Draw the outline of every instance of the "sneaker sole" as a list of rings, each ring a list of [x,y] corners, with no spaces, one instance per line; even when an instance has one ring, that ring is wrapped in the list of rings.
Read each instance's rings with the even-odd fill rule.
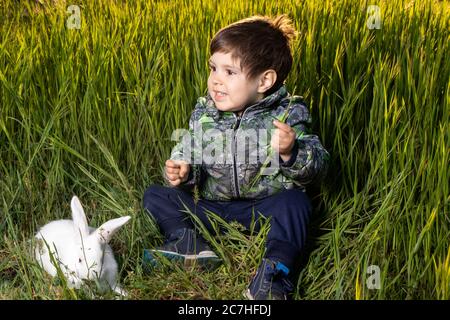
[[[250,290],[251,289],[248,289],[246,290],[242,293],[244,297],[248,299],[249,300],[255,300],[255,298],[251,295]],[[281,300],[287,300],[287,299],[285,296],[284,299],[278,299]]]
[[[208,269],[215,269],[221,264],[221,260],[214,252],[210,251],[203,251],[198,254],[190,255],[185,255],[176,253],[171,251],[155,250],[144,250],[144,262],[148,264],[153,267],[155,267],[159,264],[158,255],[164,257],[171,261],[175,262],[180,263],[187,268],[197,264]]]
[[[243,292],[243,296],[249,300],[254,300],[254,297],[251,295],[250,290],[250,289],[248,289]]]

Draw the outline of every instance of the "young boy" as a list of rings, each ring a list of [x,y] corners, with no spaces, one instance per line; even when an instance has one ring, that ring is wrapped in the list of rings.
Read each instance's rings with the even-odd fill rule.
[[[290,43],[296,33],[288,16],[283,15],[273,19],[257,16],[238,21],[219,31],[214,37],[210,45],[208,96],[199,98],[190,119],[190,140],[178,143],[173,149],[170,159],[166,161],[164,175],[167,186],[153,185],[146,190],[144,197],[144,206],[154,218],[168,240],[161,248],[146,251],[145,259],[156,262],[157,253],[176,260],[210,263],[219,259],[202,237],[195,231],[193,223],[187,219],[186,206],[211,230],[212,228],[205,211],[214,212],[227,221],[236,221],[248,228],[255,213],[270,217],[270,230],[268,234],[264,258],[245,294],[248,299],[287,299],[293,288],[288,276],[305,242],[307,225],[312,211],[310,201],[304,191],[306,185],[321,178],[325,173],[328,154],[317,137],[308,131],[311,120],[307,107],[299,97],[290,96],[283,84],[292,66]],[[200,197],[195,200],[192,191],[197,186]],[[247,139],[254,143],[256,138],[257,145],[247,147]],[[270,139],[263,140],[265,132],[270,132]]]

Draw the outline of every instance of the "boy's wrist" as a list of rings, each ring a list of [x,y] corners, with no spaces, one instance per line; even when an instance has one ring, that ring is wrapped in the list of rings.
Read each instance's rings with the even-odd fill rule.
[[[282,162],[288,162],[290,159],[292,155],[292,152],[288,153],[290,154],[280,154],[280,158],[284,161]]]
[[[292,166],[295,161],[297,157],[298,148],[298,144],[297,141],[295,141],[290,153],[288,154],[290,155],[283,154],[279,154],[280,160],[281,165],[288,167]]]

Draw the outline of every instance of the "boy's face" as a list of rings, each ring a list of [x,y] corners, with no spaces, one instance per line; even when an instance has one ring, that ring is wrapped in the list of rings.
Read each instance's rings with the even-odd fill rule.
[[[210,73],[208,80],[208,90],[210,95],[215,103],[217,109],[224,111],[242,111],[248,105],[256,102],[260,100],[264,97],[263,93],[258,93],[258,77],[255,79],[247,79],[246,74],[240,67],[240,59],[233,59],[231,53],[216,52],[211,57],[209,61]]]

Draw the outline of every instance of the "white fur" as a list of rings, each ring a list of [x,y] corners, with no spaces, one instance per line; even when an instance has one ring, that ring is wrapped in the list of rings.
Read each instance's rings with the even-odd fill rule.
[[[97,280],[103,290],[113,289],[116,292],[122,295],[126,295],[125,291],[120,288],[117,283],[118,267],[111,248],[108,244],[111,238],[131,217],[127,216],[110,220],[105,223],[97,229],[88,227],[86,216],[78,198],[74,196],[71,202],[72,216],[72,220],[58,220],[50,222],[41,228],[36,234],[37,244],[35,251],[35,256],[38,262],[50,275],[55,276],[57,271],[49,253],[49,247],[55,261],[59,266],[63,274],[68,281],[68,285],[73,288],[79,288],[82,284],[84,279]]]

